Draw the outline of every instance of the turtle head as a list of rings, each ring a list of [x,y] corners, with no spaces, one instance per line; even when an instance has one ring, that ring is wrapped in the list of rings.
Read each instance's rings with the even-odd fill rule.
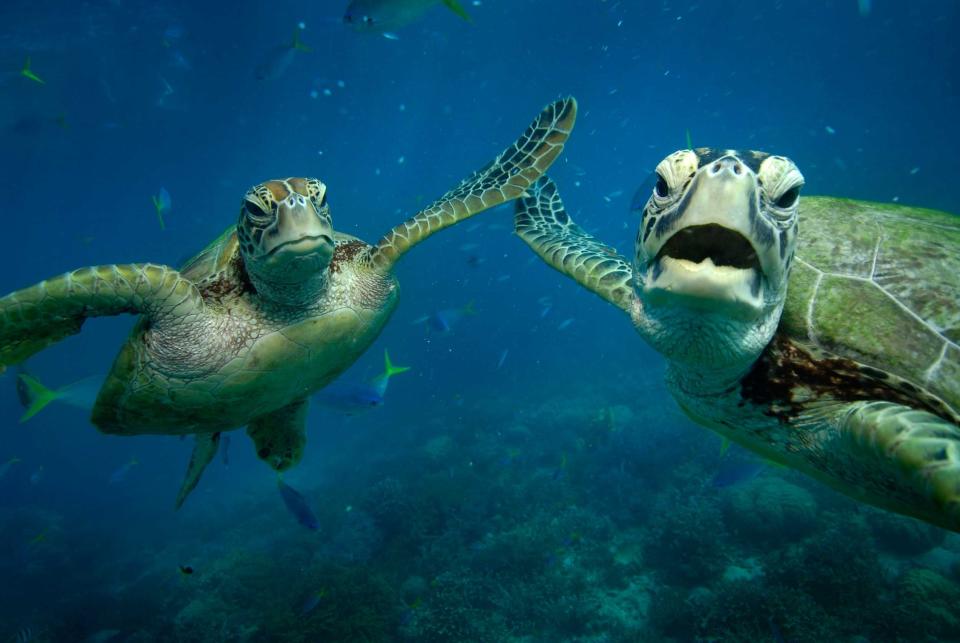
[[[238,239],[246,270],[254,286],[261,295],[297,303],[302,302],[303,289],[311,290],[323,282],[334,251],[334,234],[329,208],[326,201],[326,186],[317,179],[290,178],[282,180],[271,180],[251,188],[244,197],[237,227]]]
[[[790,268],[796,246],[799,194],[804,178],[791,160],[754,151],[743,152],[701,148],[674,152],[656,167],[656,183],[643,211],[635,248],[634,286],[643,308],[643,319],[637,322],[656,348],[669,358],[713,368],[753,361],[771,339],[782,312]]]

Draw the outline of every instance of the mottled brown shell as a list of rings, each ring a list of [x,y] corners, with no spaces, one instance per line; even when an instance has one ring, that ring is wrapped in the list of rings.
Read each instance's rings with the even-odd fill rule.
[[[799,239],[780,328],[787,336],[898,376],[937,395],[959,412],[960,408],[960,217],[926,209],[821,197],[804,197],[800,205]]]

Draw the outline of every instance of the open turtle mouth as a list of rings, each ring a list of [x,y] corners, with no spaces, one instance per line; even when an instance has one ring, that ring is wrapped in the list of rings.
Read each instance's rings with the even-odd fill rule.
[[[693,225],[683,229],[673,235],[658,252],[655,260],[659,261],[665,257],[688,261],[698,264],[709,258],[716,267],[728,267],[746,270],[753,269],[760,273],[761,267],[756,251],[747,239],[738,232],[717,224]]]

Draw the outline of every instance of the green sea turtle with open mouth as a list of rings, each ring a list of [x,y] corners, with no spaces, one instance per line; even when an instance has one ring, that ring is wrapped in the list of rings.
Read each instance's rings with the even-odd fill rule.
[[[571,97],[549,104],[514,144],[482,169],[372,245],[333,229],[326,185],[317,179],[297,178],[268,181],[246,192],[237,223],[179,270],[151,263],[85,267],[0,298],[0,365],[17,364],[47,346],[77,332],[88,317],[134,313],[141,315],[99,392],[91,422],[109,434],[196,434],[196,445],[176,504],[179,508],[216,452],[220,432],[245,425],[260,458],[280,472],[300,461],[305,443],[305,420],[309,397],[347,369],[376,339],[398,302],[398,284],[391,270],[404,253],[433,234],[482,211],[523,195],[559,155],[574,125],[577,103]]]
[[[804,178],[790,159],[763,153],[703,148],[676,152],[658,164],[656,184],[643,211],[632,262],[586,233],[565,212],[555,185],[545,176],[517,206],[515,231],[544,261],[628,314],[642,337],[668,360],[667,386],[683,410],[695,421],[772,460],[797,469],[853,498],[960,532],[960,219],[949,214],[916,208],[822,197],[799,197]]]

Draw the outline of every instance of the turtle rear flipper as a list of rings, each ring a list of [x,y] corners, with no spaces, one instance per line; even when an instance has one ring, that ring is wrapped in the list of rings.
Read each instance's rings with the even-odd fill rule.
[[[218,450],[221,434],[219,432],[210,434],[195,434],[195,445],[188,466],[187,472],[176,500],[175,508],[180,509],[187,497],[198,484],[204,470],[214,457]]]
[[[389,231],[369,252],[368,259],[380,272],[388,272],[399,258],[413,246],[439,231],[485,210],[524,195],[537,179],[544,174],[560,153],[573,128],[577,110],[576,100],[571,97],[557,101],[547,106],[518,140],[486,166],[471,176],[413,217]]]
[[[285,471],[298,463],[302,457],[306,441],[305,426],[308,404],[307,399],[301,399],[273,412],[257,417],[248,425],[247,433],[254,442],[258,457],[266,462],[277,472]]]
[[[170,267],[150,264],[125,264],[81,268],[0,298],[0,365],[17,364],[46,347],[78,332],[87,318],[125,313],[143,314],[156,323],[178,320],[203,309],[202,296],[194,285]]]
[[[629,312],[635,299],[632,284],[633,275],[630,263],[612,248],[600,242],[577,225],[566,212],[554,182],[545,176],[538,180],[531,190],[532,194],[517,200],[515,218],[515,230],[518,236],[551,266],[609,302]]]
[[[844,446],[833,451],[840,468],[838,477],[854,487],[854,494],[862,489],[867,502],[921,519],[947,529],[960,532],[960,427],[930,412],[884,401],[869,401],[845,405],[838,416],[839,442]],[[844,466],[843,460],[852,457],[855,461]],[[847,493],[851,491],[844,486],[837,487]],[[827,480],[834,488],[839,485]]]

